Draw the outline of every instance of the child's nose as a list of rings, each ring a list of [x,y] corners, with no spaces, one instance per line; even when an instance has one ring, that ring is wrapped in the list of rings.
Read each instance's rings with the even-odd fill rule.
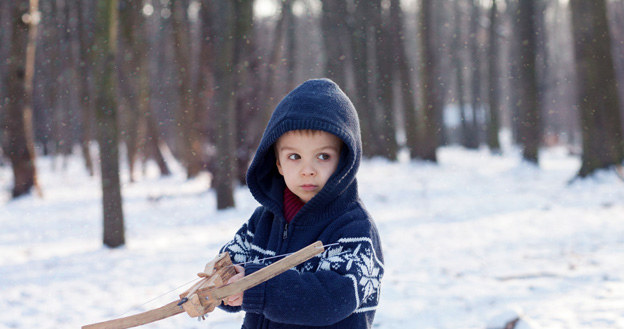
[[[314,176],[316,173],[316,171],[314,167],[308,164],[305,164],[301,172],[303,176]]]

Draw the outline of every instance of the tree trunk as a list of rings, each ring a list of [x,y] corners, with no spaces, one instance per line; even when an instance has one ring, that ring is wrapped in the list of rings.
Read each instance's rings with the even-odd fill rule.
[[[284,1],[283,4],[282,11],[284,9],[286,32],[285,41],[285,48],[287,51],[285,52],[286,70],[286,90],[293,90],[296,86],[295,82],[296,72],[297,45],[296,40],[297,38],[296,31],[297,33],[296,24],[297,26],[296,17],[293,12],[293,1]],[[254,1],[248,2],[251,4]]]
[[[396,129],[394,111],[394,96],[393,94],[395,58],[395,49],[392,44],[392,36],[394,31],[391,31],[391,26],[384,14],[381,2],[380,0],[373,1],[374,7],[374,21],[376,64],[376,90],[377,100],[374,104],[380,108],[379,113],[381,117],[379,124],[381,133],[378,137],[380,144],[380,155],[388,159],[393,161],[397,160],[398,152],[398,146],[396,138]]]
[[[190,22],[187,14],[188,10],[187,1],[179,0],[174,0],[172,4],[173,29],[175,42],[174,49],[176,55],[178,70],[178,88],[180,96],[180,110],[178,111],[179,133],[181,139],[178,144],[184,151],[184,160],[187,170],[187,177],[190,178],[197,176],[203,167],[203,149],[201,143],[201,137],[196,124],[198,121],[198,116],[196,112],[194,89],[192,85],[194,71],[192,67],[191,55],[192,51],[190,33]]]
[[[12,21],[12,1],[2,1],[0,4],[0,44],[5,45],[11,45]],[[4,47],[0,47],[0,81],[3,81],[0,85],[0,105],[5,106],[4,102],[6,94],[6,85],[5,80],[7,71],[6,70],[8,65],[5,61],[9,56],[9,46]],[[1,150],[4,146],[2,135],[0,133],[0,164],[2,164]],[[4,114],[0,112],[0,123],[2,123]]]
[[[496,0],[493,0],[490,10],[489,43],[488,64],[488,90],[489,112],[487,135],[487,143],[489,148],[492,153],[497,154],[501,152],[500,144],[498,135],[500,128],[499,116],[500,106],[499,67],[499,46],[497,28],[498,30],[498,16]]]
[[[71,105],[71,101],[74,79],[72,79],[73,61],[71,49],[71,29],[69,11],[70,3],[63,1],[56,1],[56,17],[54,17],[58,35],[58,51],[60,56],[57,57],[55,65],[58,69],[58,74],[56,78],[56,83],[58,86],[58,92],[53,99],[54,121],[55,156],[62,159],[62,170],[66,169],[66,159],[71,154],[73,143],[71,132],[73,127],[67,124],[67,122],[75,122],[75,118],[73,109]]]
[[[441,122],[438,121],[439,115],[439,90],[436,81],[437,60],[434,49],[433,30],[433,0],[420,0],[420,9],[419,28],[422,54],[421,67],[421,83],[423,102],[422,120],[423,124],[423,130],[422,143],[418,153],[419,157],[423,160],[437,162],[437,155],[436,153],[440,138],[441,130]]]
[[[326,76],[334,81],[342,88],[346,88],[347,76],[347,66],[345,60],[347,56],[349,41],[345,36],[348,31],[346,24],[347,10],[347,5],[346,1],[340,0],[324,0],[322,3],[322,9],[321,26],[323,33],[323,40],[325,56],[325,67],[324,71]]]
[[[520,71],[520,56],[521,38],[518,33],[514,32],[509,34],[506,44],[508,54],[507,65],[508,76],[507,80],[510,87],[507,92],[508,103],[510,107],[511,130],[513,143],[521,144],[520,138],[521,112],[520,108],[521,104]],[[519,22],[517,14],[519,5],[517,0],[505,0],[505,15],[509,22],[509,27],[511,31],[519,31]]]
[[[90,147],[90,143],[93,138],[93,120],[92,81],[91,77],[92,73],[92,64],[89,58],[89,51],[93,45],[93,39],[91,31],[93,31],[92,16],[92,2],[89,0],[79,0],[77,3],[77,12],[76,16],[78,20],[79,46],[78,84],[80,99],[80,104],[82,111],[82,115],[80,123],[82,136],[80,144],[83,156],[85,160],[85,165],[90,176],[94,176],[94,167]]]
[[[161,140],[159,131],[155,122],[149,103],[148,101],[145,106],[147,107],[144,113],[145,117],[146,133],[144,145],[145,149],[145,156],[154,158],[160,171],[161,176],[169,176],[171,172],[163,155],[161,149],[166,147],[166,144]]]
[[[237,173],[236,164],[235,128],[236,124],[234,89],[235,83],[233,71],[234,65],[233,61],[235,45],[234,39],[229,36],[234,36],[236,15],[235,6],[232,2],[223,2],[214,5],[218,8],[214,26],[218,29],[215,34],[219,37],[215,42],[215,80],[217,84],[215,94],[214,108],[218,109],[216,113],[216,134],[215,138],[218,160],[213,180],[217,198],[217,209],[223,209],[235,207],[233,192]]]
[[[460,119],[460,142],[464,147],[468,147],[471,136],[471,129],[466,114],[465,87],[464,71],[466,66],[462,54],[465,47],[465,40],[461,31],[465,28],[462,21],[463,13],[460,7],[460,0],[454,0],[454,22],[455,28],[451,46],[453,65],[455,76],[455,91]]]
[[[32,121],[33,78],[36,43],[37,27],[39,19],[38,0],[21,0],[12,2],[11,16],[12,24],[12,33],[6,74],[4,83],[7,87],[7,98],[4,105],[7,110],[3,129],[7,131],[7,147],[6,152],[9,158],[13,169],[14,181],[12,196],[15,198],[28,193],[37,186]]]
[[[523,146],[523,159],[531,163],[537,164],[541,133],[541,120],[538,99],[536,67],[536,57],[537,49],[535,31],[535,22],[534,0],[524,0],[519,2],[518,17],[519,24],[520,50],[520,110],[519,135],[520,142]]]
[[[132,0],[117,0],[120,2],[119,9],[119,48],[120,56],[117,56],[119,63],[119,84],[121,109],[120,113],[122,134],[122,139],[126,146],[127,159],[129,168],[129,175],[131,183],[135,181],[135,164],[138,157],[140,139],[139,134],[143,133],[144,129],[139,129],[145,125],[142,121],[144,117],[140,110],[142,87],[140,80],[144,53],[142,44],[145,37],[143,33],[143,17],[141,13],[142,3]]]
[[[282,44],[284,37],[283,31],[287,15],[285,9],[289,2],[294,0],[284,0],[282,3],[282,8],[280,16],[275,26],[273,35],[275,39],[273,39],[269,56],[269,61],[266,66],[266,71],[264,75],[264,84],[261,96],[265,98],[264,105],[261,111],[264,117],[262,121],[264,123],[268,122],[271,116],[273,108],[277,103],[274,93],[274,87],[277,83],[278,76],[276,72],[279,64],[280,55],[283,48]]]
[[[479,147],[479,128],[478,115],[483,103],[481,95],[481,54],[480,50],[482,47],[479,36],[479,31],[480,27],[479,23],[481,19],[481,6],[477,0],[471,0],[471,9],[469,29],[470,33],[469,42],[470,57],[471,61],[469,65],[470,78],[470,100],[471,114],[470,123],[466,124],[467,131],[465,135],[466,139],[464,145],[470,149],[475,149]]]
[[[355,90],[354,104],[359,114],[361,125],[361,130],[363,149],[363,154],[368,157],[371,157],[379,154],[378,149],[377,137],[379,134],[375,126],[375,110],[374,103],[370,96],[370,87],[373,82],[369,73],[369,41],[370,36],[368,14],[372,11],[367,8],[371,6],[370,1],[362,1],[356,4],[355,12],[353,14],[354,28],[351,34],[352,36],[352,57],[354,74]]]
[[[578,78],[578,104],[580,111],[583,136],[583,147],[582,164],[578,175],[582,177],[592,174],[595,170],[621,164],[624,159],[624,142],[622,136],[622,129],[621,118],[613,58],[611,52],[611,42],[607,17],[607,8],[605,0],[586,1],[578,0],[570,0],[570,6],[572,13],[572,21],[576,62]]]
[[[260,107],[258,101],[259,96],[256,87],[260,86],[258,67],[256,56],[256,45],[254,33],[253,1],[245,0],[234,1],[236,15],[235,30],[235,46],[233,64],[236,69],[233,73],[235,81],[234,87],[235,91],[236,137],[236,178],[241,184],[245,183],[247,167],[253,155],[261,132],[248,123],[259,117]],[[289,73],[289,79],[294,78],[294,58],[291,54],[288,59]],[[294,27],[294,15],[290,12],[289,18]],[[289,39],[293,37],[295,31],[290,31]],[[294,44],[287,47],[294,51]],[[283,8],[285,15],[290,11]],[[294,82],[289,80],[288,85]],[[290,39],[289,43],[294,41]]]
[[[115,72],[117,72],[115,61],[117,38],[117,0],[99,0],[97,5],[95,42],[93,46],[96,50],[93,54],[96,67],[95,71],[96,93],[96,118],[99,128],[98,141],[100,148],[100,152],[103,205],[103,243],[107,246],[113,248],[125,245],[124,220],[123,216],[121,192],[119,173],[119,145],[117,115],[117,107],[115,93]]]
[[[409,62],[405,42],[405,35],[403,25],[403,13],[400,5],[400,0],[391,0],[391,5],[390,9],[391,13],[391,23],[395,32],[393,35],[393,46],[396,50],[397,69],[399,74],[400,86],[403,111],[403,120],[406,139],[406,144],[407,148],[410,152],[410,157],[415,159],[418,146],[418,125],[416,113],[415,95],[414,94],[415,90],[412,81],[412,74],[413,68]]]

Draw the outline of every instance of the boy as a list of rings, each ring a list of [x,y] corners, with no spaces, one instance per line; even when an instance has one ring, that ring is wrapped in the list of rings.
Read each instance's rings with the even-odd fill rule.
[[[380,292],[380,281],[384,271],[382,251],[376,226],[358,196],[356,176],[361,157],[361,143],[358,117],[354,107],[348,98],[335,83],[327,79],[306,81],[286,96],[276,108],[267,126],[247,174],[247,183],[252,194],[261,205],[222,250],[229,252],[234,263],[245,263],[244,268],[238,267],[239,273],[230,282],[235,281],[279,259],[271,257],[296,251],[318,240],[329,246],[324,253],[266,282],[252,288],[237,296],[230,296],[220,308],[233,312],[244,310],[246,314],[242,328],[303,328],[314,327],[337,328],[371,328]]]

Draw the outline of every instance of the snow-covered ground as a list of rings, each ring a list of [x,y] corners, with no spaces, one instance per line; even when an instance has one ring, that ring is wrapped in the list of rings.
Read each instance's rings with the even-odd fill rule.
[[[560,149],[543,150],[539,169],[523,163],[513,150],[498,158],[485,151],[471,151],[450,147],[439,150],[439,165],[403,160],[395,163],[379,160],[364,161],[358,176],[362,198],[376,220],[382,237],[386,264],[375,328],[499,328],[519,314],[523,319],[517,328],[624,328],[624,184],[614,173],[605,171],[589,179],[567,184],[579,168],[579,160]],[[160,179],[153,163],[147,169],[146,176],[130,185],[125,173],[123,190],[127,245],[112,251],[101,246],[100,179],[88,177],[79,159],[69,159],[66,170],[56,169],[52,159],[40,158],[37,165],[44,198],[31,196],[8,202],[8,190],[12,183],[10,167],[0,167],[0,328],[74,328],[156,307],[172,301],[182,289],[173,290],[192,280],[257,206],[245,188],[236,190],[237,209],[216,212],[214,193],[208,189],[208,176],[187,181],[179,167],[173,166],[175,175]],[[150,324],[143,328],[240,328],[242,315],[215,311],[202,323],[181,315]]]

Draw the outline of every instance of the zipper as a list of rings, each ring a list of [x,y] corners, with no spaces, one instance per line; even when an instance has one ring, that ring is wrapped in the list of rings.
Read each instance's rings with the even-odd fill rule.
[[[283,240],[286,240],[288,236],[288,231],[289,223],[286,223],[284,227],[283,235],[282,236]]]

